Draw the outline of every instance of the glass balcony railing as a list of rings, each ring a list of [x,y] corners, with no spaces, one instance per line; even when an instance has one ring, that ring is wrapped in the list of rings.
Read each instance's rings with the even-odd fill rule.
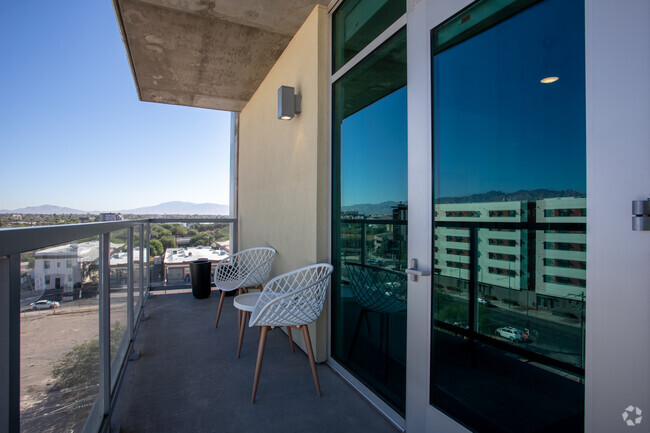
[[[238,249],[231,234],[237,231],[237,220],[226,218],[193,218],[189,219],[143,219],[96,223],[46,226],[0,230],[0,344],[8,349],[0,361],[0,430],[28,432],[55,431],[98,431],[113,409],[112,404],[121,372],[132,348],[133,337],[141,318],[143,306],[151,286],[188,284],[189,261],[204,258],[219,260]]]

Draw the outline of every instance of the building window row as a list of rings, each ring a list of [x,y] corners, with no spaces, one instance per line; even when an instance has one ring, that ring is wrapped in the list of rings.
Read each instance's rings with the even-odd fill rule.
[[[586,287],[586,280],[578,278],[572,278],[560,276],[550,275],[544,275],[544,283],[552,283],[571,286],[580,287]]]
[[[489,245],[500,246],[517,246],[517,240],[507,239],[489,238],[488,243],[489,241]]]
[[[452,261],[447,261],[446,263],[447,267],[461,269],[469,269],[469,265],[468,263],[464,263]]]
[[[516,217],[517,215],[517,211],[513,210],[492,210],[490,211],[489,212],[489,217]]]
[[[470,251],[468,250],[459,249],[447,248],[446,251],[447,254],[453,255],[464,256],[468,256],[470,255]]]
[[[446,236],[446,241],[449,242],[468,243],[469,243],[469,237],[461,236],[448,236],[450,235]]]
[[[584,243],[555,242],[545,242],[543,247],[547,250],[554,250],[571,251],[575,251],[586,252],[586,244]]]
[[[586,208],[575,208],[571,209],[545,209],[544,214],[545,217],[586,217]]]
[[[491,274],[503,276],[514,277],[516,277],[518,274],[516,270],[507,269],[495,267],[490,266],[487,271]]]
[[[480,211],[446,211],[445,213],[446,217],[480,217]]]
[[[489,259],[494,260],[499,260],[504,261],[515,262],[517,259],[516,255],[490,252],[488,254]]]
[[[586,269],[586,262],[584,261],[574,260],[556,259],[544,258],[544,265],[547,266],[566,268],[579,269]]]

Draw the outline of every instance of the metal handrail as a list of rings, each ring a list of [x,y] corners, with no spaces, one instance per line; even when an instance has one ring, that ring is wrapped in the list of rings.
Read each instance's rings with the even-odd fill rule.
[[[182,222],[187,223],[201,223],[205,222],[212,223],[237,224],[237,218],[191,218],[185,219],[163,218],[146,218],[140,219],[104,222],[58,225],[30,227],[0,229],[0,256],[8,256],[64,243],[105,233],[137,226],[141,224]]]
[[[20,321],[20,253],[31,251],[95,236],[99,236],[99,318],[100,352],[99,360],[100,380],[99,393],[84,427],[83,432],[96,432],[105,428],[114,406],[113,397],[118,386],[116,378],[121,377],[128,353],[132,348],[134,335],[139,324],[150,282],[144,280],[144,262],[139,260],[139,299],[137,307],[133,307],[133,294],[135,283],[133,267],[134,232],[136,228],[141,241],[139,246],[141,257],[149,248],[150,225],[161,223],[207,223],[231,225],[231,252],[237,252],[237,218],[144,218],[139,219],[105,222],[59,225],[0,229],[0,346],[4,355],[0,358],[0,431],[15,432],[20,430],[19,421]],[[121,345],[117,355],[118,364],[112,365],[109,342],[110,330],[110,283],[109,279],[110,237],[112,231],[128,229],[127,245],[129,268],[127,289],[128,303],[128,328],[125,332],[128,342]],[[145,275],[149,275],[149,260],[147,260],[147,271]]]

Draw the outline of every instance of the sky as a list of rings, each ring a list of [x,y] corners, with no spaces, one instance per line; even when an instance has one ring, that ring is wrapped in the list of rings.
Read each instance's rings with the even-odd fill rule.
[[[171,201],[229,204],[229,184],[230,112],[159,104],[139,101],[112,5],[110,0],[69,0],[61,2],[38,0],[34,2],[0,1],[0,16],[4,17],[0,31],[0,81],[2,100],[0,107],[0,210],[48,204],[90,211],[106,211],[128,209]]]
[[[361,204],[376,204],[388,201],[404,202],[408,201],[407,144],[407,87],[405,86],[344,119],[341,125],[341,182],[342,206]]]
[[[586,155],[583,6],[580,1],[548,0],[533,7],[471,39],[442,52],[434,57],[434,132],[436,175],[436,197],[456,197],[496,190],[507,193],[538,189],[586,191]],[[550,84],[541,84],[540,79],[556,75],[560,80]]]

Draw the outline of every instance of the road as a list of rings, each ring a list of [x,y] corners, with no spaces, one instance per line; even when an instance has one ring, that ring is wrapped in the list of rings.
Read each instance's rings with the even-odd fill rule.
[[[582,330],[579,325],[568,323],[562,323],[565,319],[553,316],[546,318],[536,317],[534,310],[511,309],[493,305],[489,307],[480,306],[479,313],[480,332],[495,338],[506,341],[502,338],[494,335],[494,330],[499,327],[510,326],[523,330],[528,329],[531,334],[531,342],[525,343],[526,349],[575,365],[580,365],[582,361],[581,357],[582,343],[581,336]],[[454,297],[453,301],[463,306],[467,306],[467,300]],[[533,338],[536,333],[538,338]]]

